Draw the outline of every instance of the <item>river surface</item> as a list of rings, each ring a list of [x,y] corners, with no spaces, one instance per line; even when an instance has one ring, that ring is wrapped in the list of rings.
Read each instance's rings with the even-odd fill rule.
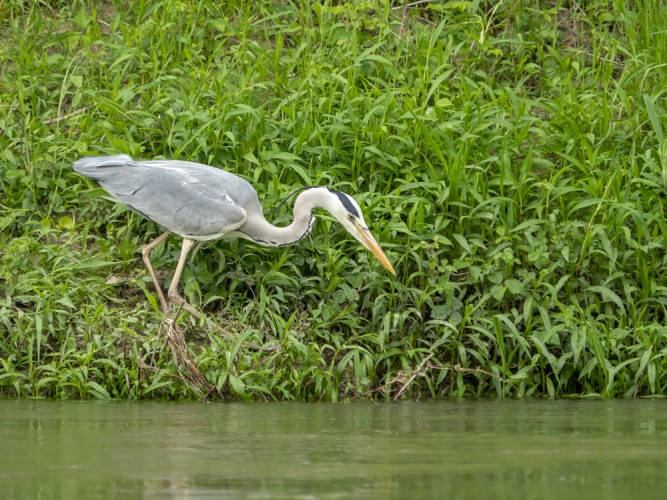
[[[71,402],[28,400],[0,400],[0,498],[180,498],[415,499],[419,498],[460,499],[576,498],[605,499],[665,498],[667,494],[667,400],[602,400],[524,401],[462,400],[388,403],[359,402],[330,404],[273,403]]]

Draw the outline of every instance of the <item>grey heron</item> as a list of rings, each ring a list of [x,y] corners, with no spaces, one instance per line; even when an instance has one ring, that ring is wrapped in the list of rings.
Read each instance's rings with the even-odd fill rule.
[[[252,185],[237,175],[211,166],[187,161],[165,160],[135,161],[128,155],[85,157],[74,162],[73,169],[80,174],[95,180],[110,194],[113,201],[124,204],[133,211],[163,227],[166,231],[142,248],[142,256],[158,294],[162,309],[167,314],[169,306],[150,260],[151,251],[166,239],[171,232],[183,238],[181,251],[167,296],[176,306],[182,307],[198,318],[202,315],[179,295],[178,286],[188,254],[195,243],[223,238],[243,238],[261,245],[277,247],[299,242],[311,231],[315,220],[311,210],[318,207],[324,208],[355,238],[376,256],[386,269],[396,275],[392,266],[366,225],[360,207],[353,198],[346,194],[327,187],[310,186],[302,189],[294,203],[293,222],[285,227],[274,226],[266,220],[256,192]]]

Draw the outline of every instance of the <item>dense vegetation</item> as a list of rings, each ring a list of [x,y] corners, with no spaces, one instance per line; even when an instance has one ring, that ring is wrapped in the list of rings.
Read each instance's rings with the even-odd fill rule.
[[[185,313],[177,319],[199,370],[224,396],[247,399],[317,399],[467,396],[659,395],[667,388],[667,311],[666,245],[667,141],[664,130],[667,81],[667,24],[658,0],[574,2],[563,0],[368,2],[119,1],[8,1],[0,9],[0,394],[82,398],[191,398],[201,394],[179,374],[164,340],[165,321],[138,250],[161,229],[103,198],[100,188],[71,171],[71,163],[82,155],[126,153],[138,158],[188,159],[222,167],[249,179],[257,188],[268,216],[286,194],[303,184],[330,185],[354,195],[366,212],[366,220],[399,274],[394,278],[327,216],[320,217],[312,237],[298,246],[268,250],[243,241],[220,241],[203,247],[190,261],[184,277],[184,297],[208,314],[200,323]],[[162,279],[169,281],[181,244],[173,237],[153,257]],[[281,207],[275,221],[287,224],[292,212]]]

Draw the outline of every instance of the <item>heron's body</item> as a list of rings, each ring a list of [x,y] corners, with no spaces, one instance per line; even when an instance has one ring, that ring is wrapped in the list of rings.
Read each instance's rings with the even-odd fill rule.
[[[205,165],[184,161],[134,161],[128,156],[120,155],[109,157],[93,157],[80,160],[73,166],[76,171],[97,181],[114,199],[154,222],[184,238],[202,241],[218,239],[243,225],[246,219],[247,211],[261,213],[262,209],[255,189],[245,180],[231,173]]]
[[[74,162],[74,171],[97,181],[111,196],[113,200],[124,204],[134,211],[162,226],[168,231],[146,246],[142,253],[161,300],[163,309],[167,308],[165,299],[150,262],[150,251],[171,232],[183,237],[183,248],[168,295],[173,300],[190,308],[177,293],[176,288],[188,252],[195,241],[205,241],[231,237],[242,237],[267,246],[282,246],[300,241],[312,228],[314,221],[312,208],[323,207],[342,223],[351,234],[374,253],[392,273],[393,269],[366,227],[359,206],[346,194],[324,187],[305,188],[295,201],[293,222],[287,227],[275,227],[266,220],[255,189],[245,180],[231,173],[209,166],[192,162],[167,160],[135,161],[127,155],[102,157],[87,157]]]

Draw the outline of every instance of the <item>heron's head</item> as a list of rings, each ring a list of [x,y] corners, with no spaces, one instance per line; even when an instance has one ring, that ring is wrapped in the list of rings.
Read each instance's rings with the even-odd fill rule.
[[[325,207],[337,221],[341,223],[346,230],[365,247],[373,253],[388,271],[395,275],[396,273],[383,251],[370,232],[364,220],[363,215],[359,206],[355,200],[347,194],[328,188],[326,188],[328,192],[328,201]]]

